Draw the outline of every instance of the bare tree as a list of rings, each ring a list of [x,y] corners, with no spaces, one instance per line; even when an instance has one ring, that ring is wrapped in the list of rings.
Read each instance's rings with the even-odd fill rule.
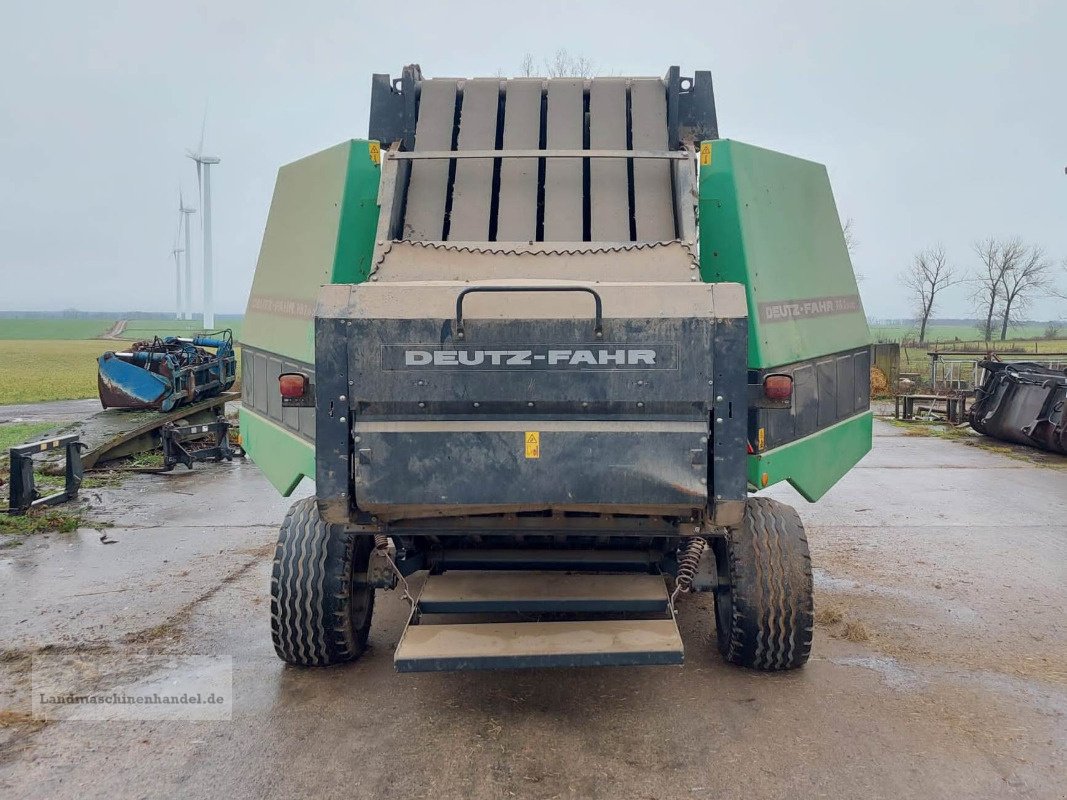
[[[851,262],[859,243],[855,236],[854,221],[852,217],[848,217],[842,224],[842,231],[846,248]],[[857,283],[861,283],[865,281],[865,274],[855,270],[855,264],[853,263],[854,272]]]
[[[545,71],[549,77],[575,77],[588,78],[592,77],[594,70],[594,63],[585,56],[572,56],[566,48],[559,48],[550,59],[545,59],[544,63]]]
[[[916,315],[920,323],[919,342],[925,342],[928,323],[934,309],[937,297],[942,290],[958,282],[954,271],[947,261],[947,257],[943,246],[939,244],[915,254],[911,267],[901,273],[900,281],[909,291],[916,306]]]
[[[1004,241],[991,237],[975,243],[974,248],[982,264],[971,282],[974,286],[973,298],[980,317],[979,329],[985,341],[992,341],[994,321],[1001,307],[1006,273],[1019,261],[1025,249],[1020,239],[1014,238]]]
[[[520,63],[520,75],[524,77],[531,77],[535,76],[536,63],[533,56],[530,52],[526,52],[523,57]]]
[[[1022,248],[1017,259],[1007,264],[1004,274],[1002,285],[1003,299],[1000,314],[1001,326],[1000,339],[1005,341],[1009,326],[1016,323],[1020,314],[1026,310],[1036,295],[1049,287],[1052,279],[1053,264],[1042,248],[1035,246]]]
[[[842,231],[847,250],[851,256],[854,252],[859,242],[855,239],[855,231],[853,225],[854,221],[852,217],[847,217],[842,226]]]

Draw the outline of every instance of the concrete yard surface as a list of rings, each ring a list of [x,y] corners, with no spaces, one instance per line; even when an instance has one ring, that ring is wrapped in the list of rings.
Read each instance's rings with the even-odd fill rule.
[[[877,422],[874,451],[818,504],[808,505],[786,486],[766,493],[796,505],[807,525],[816,573],[817,624],[813,658],[804,669],[777,675],[751,672],[725,665],[715,650],[711,595],[685,596],[679,621],[686,648],[685,666],[396,675],[391,660],[408,612],[398,592],[378,592],[369,653],[352,666],[320,670],[289,668],[275,657],[269,636],[269,575],[276,528],[291,500],[279,498],[252,464],[199,465],[192,474],[134,477],[121,488],[89,492],[91,515],[112,521],[112,528],[0,541],[0,705],[0,796],[13,798],[282,797],[351,798],[622,798],[1064,798],[1067,783],[1067,470],[932,437],[910,436]],[[144,682],[180,680],[181,654],[233,657],[233,705],[231,721],[41,722],[30,717],[31,659],[60,654],[134,661],[143,653],[175,657],[151,661]]]

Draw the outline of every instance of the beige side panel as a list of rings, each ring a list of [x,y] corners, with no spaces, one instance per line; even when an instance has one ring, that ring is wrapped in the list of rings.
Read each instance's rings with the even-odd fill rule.
[[[500,175],[497,234],[497,241],[533,241],[536,236],[538,159],[502,159]],[[540,79],[514,79],[506,82],[505,112],[503,146],[505,150],[539,149],[542,88],[543,84]]]
[[[511,287],[588,286],[601,295],[605,319],[702,317],[743,318],[747,316],[744,287],[738,284],[693,284],[649,282],[635,283],[596,283],[577,281],[510,279],[499,281],[480,281],[481,286],[506,285]],[[449,281],[396,282],[325,286],[320,295],[317,315],[321,317],[411,319],[454,319],[456,298],[471,283]],[[585,293],[584,292],[480,293],[468,295],[463,304],[465,319],[568,319],[592,317],[593,299]]]
[[[546,160],[544,227],[544,241],[575,242],[583,241],[583,166],[581,160],[555,158]],[[584,116],[583,81],[579,79],[553,79],[548,81],[547,98],[547,124],[546,145],[548,149],[583,149]]]
[[[627,161],[620,159],[591,159],[590,169],[591,221],[591,241],[630,241]],[[626,80],[619,78],[596,78],[590,82],[590,149],[627,150],[626,103]]]
[[[442,240],[447,191],[449,160],[427,160],[413,162],[408,189],[403,238],[415,240]],[[432,79],[422,83],[418,122],[416,126],[415,149],[423,151],[447,151],[452,149],[457,83],[455,79]]]
[[[669,163],[647,159],[635,159],[633,167],[634,177],[634,199],[636,227],[637,241],[665,241],[675,238],[673,203]],[[660,79],[634,79],[631,88],[631,117],[633,150],[668,150],[666,114],[666,90]]]
[[[488,241],[494,161],[490,159],[457,160],[448,238],[463,241]],[[499,79],[474,79],[466,82],[463,93],[458,141],[458,150],[493,150],[496,146],[496,139],[500,83]]]

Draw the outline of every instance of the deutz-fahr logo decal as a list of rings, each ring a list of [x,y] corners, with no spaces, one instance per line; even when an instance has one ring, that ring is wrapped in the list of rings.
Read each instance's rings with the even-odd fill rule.
[[[649,345],[638,347],[608,344],[591,345],[538,345],[525,348],[451,348],[432,345],[383,345],[383,369],[391,370],[435,369],[456,370],[640,370],[671,369],[675,367],[673,345]]]

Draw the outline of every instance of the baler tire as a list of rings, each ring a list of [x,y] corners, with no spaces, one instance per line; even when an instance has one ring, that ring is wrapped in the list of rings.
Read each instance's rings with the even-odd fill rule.
[[[768,498],[754,497],[747,500],[741,526],[727,530],[727,537],[713,540],[719,583],[715,597],[717,641],[720,652],[728,662],[744,667],[766,671],[780,671],[804,666],[810,655],[814,626],[813,586],[810,554],[802,523],[795,509]]]
[[[373,541],[372,537],[356,534],[340,525],[329,525],[320,518],[315,497],[294,502],[281,526],[273,564],[271,584],[271,616],[273,644],[277,655],[287,663],[300,666],[329,666],[355,660],[365,651],[373,612],[374,588],[356,583],[355,577],[365,574]]]

